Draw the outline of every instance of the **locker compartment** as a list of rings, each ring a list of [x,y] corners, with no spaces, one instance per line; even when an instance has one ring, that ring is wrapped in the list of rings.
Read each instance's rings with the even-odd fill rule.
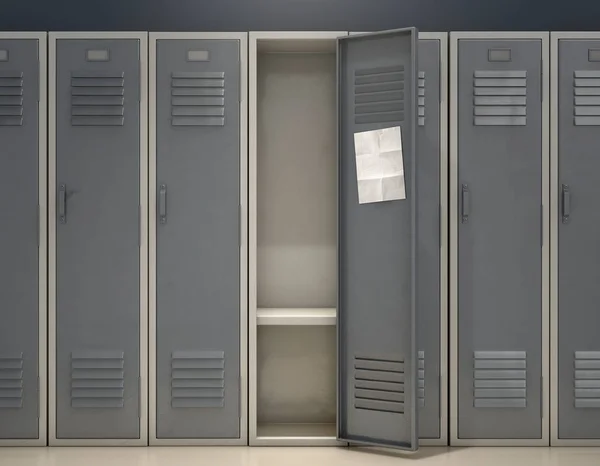
[[[250,255],[251,277],[255,277],[255,297],[250,304],[255,310],[255,319],[251,321],[251,373],[255,374],[256,384],[250,386],[251,424],[251,445],[335,445],[336,395],[335,386],[336,350],[335,326],[337,282],[336,260],[337,238],[336,33],[272,33],[257,33],[258,39],[250,42],[250,65],[251,109],[250,113],[251,189],[255,189],[254,229],[255,262]],[[255,178],[252,179],[252,147],[255,147]]]
[[[303,438],[307,441],[324,437],[334,439],[336,435],[336,382],[335,378],[336,360],[336,338],[334,326],[259,326],[258,331],[257,346],[257,415],[258,419],[257,436],[262,439],[273,438],[285,441],[288,438]]]
[[[597,105],[600,94],[600,63],[597,56],[600,49],[600,35],[596,33],[552,33],[552,100],[552,191],[553,195],[552,228],[554,241],[552,247],[552,317],[553,321],[552,350],[553,384],[552,445],[587,446],[600,445],[600,320],[595,304],[600,300],[600,267],[596,253],[600,231],[597,213],[600,191],[598,181],[598,154],[600,109]]]
[[[453,135],[451,187],[452,256],[451,279],[452,356],[457,372],[453,374],[452,427],[452,445],[548,445],[549,428],[548,391],[549,382],[548,357],[549,213],[548,92],[548,33],[457,33],[451,35],[452,96],[451,131]]]
[[[4,220],[2,228],[0,246],[0,294],[2,301],[0,308],[0,446],[46,445],[46,317],[47,313],[46,294],[46,148],[46,33],[0,33],[0,54],[4,57],[0,61],[0,140],[2,144],[0,160],[0,211]]]

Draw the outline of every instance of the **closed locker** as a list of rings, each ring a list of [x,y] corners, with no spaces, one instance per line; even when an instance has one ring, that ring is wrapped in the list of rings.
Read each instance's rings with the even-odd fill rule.
[[[384,445],[410,450],[418,449],[417,415],[417,353],[416,320],[417,209],[416,150],[417,103],[415,99],[417,86],[417,30],[412,28],[338,38],[338,136],[339,140],[338,249],[338,438],[349,442]],[[383,202],[359,203],[355,138],[355,133],[399,127],[402,141],[405,196]]]
[[[452,444],[483,444],[542,445],[548,443],[547,374],[548,326],[547,274],[548,164],[547,129],[548,35],[543,33],[520,34],[502,33],[466,33],[452,35],[451,73],[453,102],[451,117],[453,183],[451,187],[454,242],[451,274],[453,299],[452,304],[453,369]]]
[[[245,264],[245,226],[241,216],[246,210],[246,101],[246,34],[151,34],[151,112],[152,116],[151,211],[152,250],[151,255],[151,422],[150,440],[152,444],[246,444],[246,425],[242,402],[242,376],[247,364],[241,339],[246,330],[246,284],[242,268]]]
[[[50,320],[51,377],[50,444],[146,444],[146,314],[146,241],[145,237],[147,157],[146,146],[146,71],[147,39],[144,33],[51,33],[50,38],[50,218]]]
[[[600,234],[597,207],[600,200],[598,148],[600,141],[600,35],[596,33],[560,33],[552,36],[553,87],[552,130],[553,194],[552,225],[554,234],[553,255],[553,339],[552,343],[553,365],[553,405],[552,444],[600,444],[600,318],[595,308],[600,298],[600,264],[597,253]]]
[[[0,235],[0,295],[2,300],[0,307],[0,445],[46,445],[46,361],[46,141],[46,33],[0,33],[0,140],[3,144],[0,153],[0,207],[4,220]]]
[[[417,143],[417,185],[419,205],[417,217],[418,230],[417,249],[418,262],[417,273],[417,311],[418,371],[419,441],[423,444],[447,444],[447,389],[446,369],[447,359],[447,284],[447,181],[447,33],[426,33],[420,32],[418,45],[419,73],[417,88],[418,122],[416,131]]]

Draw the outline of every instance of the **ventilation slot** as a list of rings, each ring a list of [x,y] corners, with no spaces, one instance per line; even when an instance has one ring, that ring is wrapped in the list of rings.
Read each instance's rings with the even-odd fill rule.
[[[425,93],[426,89],[425,78],[425,72],[419,72],[418,87],[418,126],[425,126]]]
[[[474,71],[474,126],[526,126],[527,98],[527,71]]]
[[[225,126],[225,103],[224,99],[225,87],[225,79],[224,72],[180,72],[171,74],[171,98],[172,126]]]
[[[475,351],[474,356],[474,408],[526,408],[526,352],[520,351]]]
[[[124,122],[124,73],[78,72],[71,74],[71,126],[123,126]]]
[[[224,371],[225,359],[224,352],[220,351],[174,351],[171,357],[171,407],[176,408],[224,408],[225,375]]]
[[[76,408],[124,408],[124,351],[78,351],[71,353],[71,407]]]
[[[574,71],[574,122],[575,126],[600,126],[600,71]]]
[[[22,408],[23,398],[23,353],[16,353],[18,354],[0,356],[0,409],[18,408]]]
[[[418,406],[421,408],[425,407],[425,355],[424,351],[419,351],[418,354]]]
[[[0,71],[0,126],[22,126],[23,122],[23,72],[12,72]]]
[[[358,409],[396,413],[404,413],[404,359],[384,359],[367,356],[354,356],[354,407]]]
[[[354,91],[355,101],[354,112],[356,124],[399,122],[404,120],[404,66],[394,66],[373,68],[360,70],[356,70],[354,74]]]
[[[574,386],[574,398],[575,408],[600,408],[600,351],[575,351],[574,366],[575,371]]]

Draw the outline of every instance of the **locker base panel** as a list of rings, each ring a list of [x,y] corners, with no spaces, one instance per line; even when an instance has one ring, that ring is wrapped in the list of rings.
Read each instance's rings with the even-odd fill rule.
[[[307,326],[312,325],[336,325],[336,308],[259,308],[257,311],[257,325],[303,325]]]
[[[346,442],[341,442],[336,439],[336,424],[300,423],[260,423],[257,429],[257,437],[251,441],[251,445],[262,446],[343,446]]]
[[[0,439],[0,447],[33,447],[37,446],[40,447],[47,446],[47,441],[45,435],[44,437],[35,439]]]
[[[506,447],[549,446],[549,441],[546,439],[458,439],[454,438],[450,440],[450,446],[455,446],[466,447],[470,446],[475,447],[500,447],[502,446]]]
[[[148,441],[146,438],[142,439],[54,439],[50,438],[48,442],[48,446],[65,446],[88,447],[130,447],[137,446],[141,447],[148,446]]]
[[[226,439],[164,439],[150,438],[149,443],[150,446],[247,446],[248,442],[246,438]]]
[[[551,446],[556,447],[600,447],[600,439],[567,439],[553,438],[551,441]]]

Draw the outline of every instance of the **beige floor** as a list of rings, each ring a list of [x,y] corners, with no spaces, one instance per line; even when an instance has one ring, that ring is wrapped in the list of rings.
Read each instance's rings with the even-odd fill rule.
[[[417,454],[408,456],[390,452],[380,452],[366,449],[328,448],[297,448],[241,447],[219,448],[174,447],[130,448],[14,448],[0,448],[0,466],[7,466],[387,466],[404,464],[419,466],[600,466],[600,448],[453,448],[424,448]]]

